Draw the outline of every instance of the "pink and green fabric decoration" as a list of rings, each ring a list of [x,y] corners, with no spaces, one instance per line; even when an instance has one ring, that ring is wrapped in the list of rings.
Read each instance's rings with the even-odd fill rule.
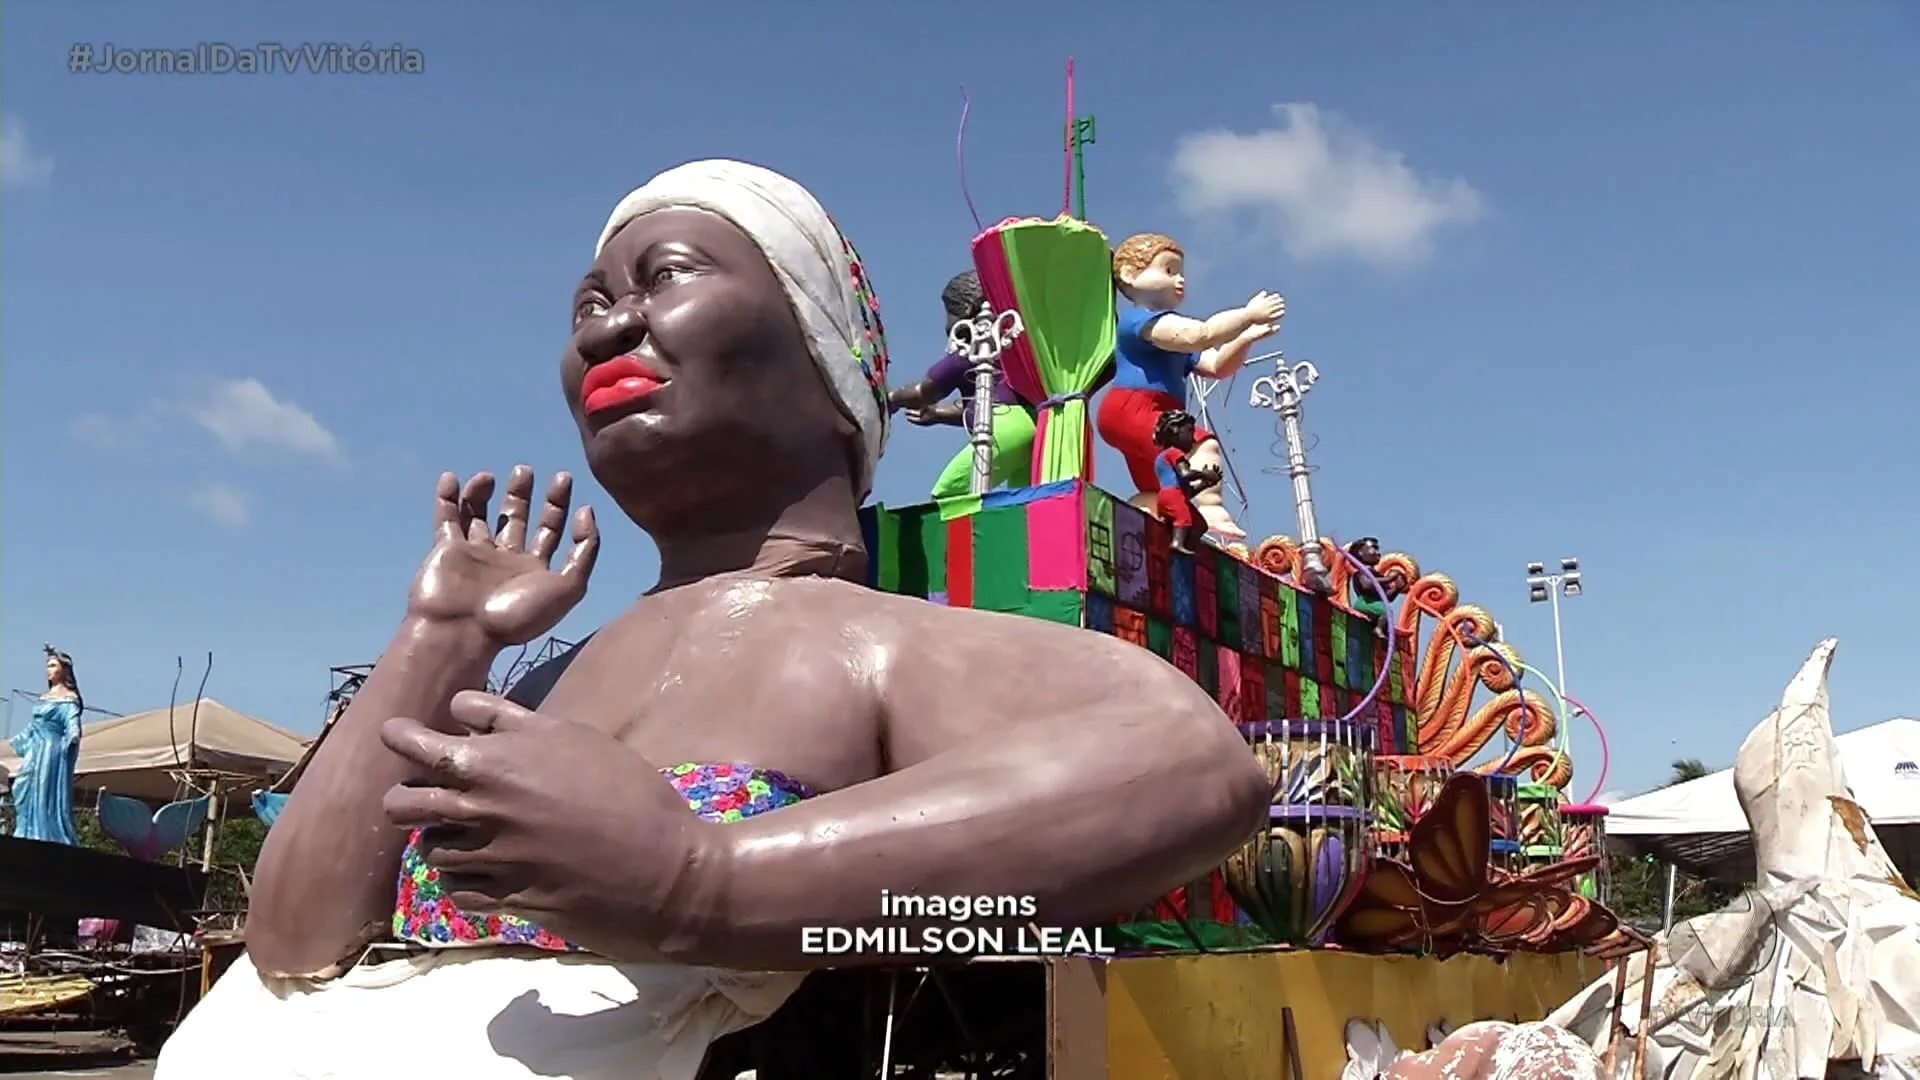
[[[1032,479],[1034,485],[1091,477],[1092,449],[1087,403],[1090,390],[1114,352],[1115,312],[1108,237],[1093,225],[1064,215],[1056,219],[1010,218],[982,232],[972,243],[973,258],[986,296],[996,311],[1018,310],[1025,330],[1001,355],[1009,386],[1028,400],[1040,403]]]

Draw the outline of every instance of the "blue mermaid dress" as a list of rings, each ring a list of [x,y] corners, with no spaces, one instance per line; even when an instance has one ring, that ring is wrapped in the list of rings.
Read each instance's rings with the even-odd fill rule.
[[[13,737],[10,744],[21,760],[21,768],[10,786],[15,816],[13,831],[15,837],[77,846],[79,842],[74,827],[72,793],[80,743],[80,704],[72,698],[42,698],[37,701],[27,726]]]

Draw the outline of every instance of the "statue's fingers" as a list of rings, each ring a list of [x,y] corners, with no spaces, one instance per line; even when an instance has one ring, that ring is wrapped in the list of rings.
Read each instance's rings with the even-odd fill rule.
[[[546,492],[539,519],[529,551],[549,564],[557,548],[566,523],[570,504],[572,479],[569,473],[561,472],[555,475]]]
[[[437,541],[456,541],[465,537],[465,523],[461,514],[460,487],[458,478],[453,472],[443,472],[436,483],[434,507],[434,527]]]
[[[472,740],[462,736],[449,735],[432,729],[411,717],[392,717],[381,726],[381,739],[388,749],[425,771],[429,775],[457,789],[464,789],[470,786],[476,774],[477,756]]]
[[[460,498],[463,532],[468,540],[485,542],[491,539],[487,522],[489,505],[494,491],[495,481],[491,473],[481,472],[470,478],[462,490]]]
[[[561,576],[576,580],[582,588],[590,576],[597,559],[600,543],[600,536],[591,506],[583,507],[574,515],[572,527],[572,547],[561,570]]]
[[[525,465],[516,465],[509,477],[504,495],[498,524],[495,530],[495,543],[504,550],[519,551],[524,549],[527,537],[534,476],[532,469]]]
[[[464,728],[476,734],[488,734],[525,729],[541,722],[542,718],[537,714],[503,697],[476,690],[464,690],[454,695],[449,705],[451,717]]]
[[[470,796],[465,792],[438,786],[395,785],[383,798],[383,810],[390,822],[398,827],[408,829],[440,830],[447,826],[477,823],[484,817]]]

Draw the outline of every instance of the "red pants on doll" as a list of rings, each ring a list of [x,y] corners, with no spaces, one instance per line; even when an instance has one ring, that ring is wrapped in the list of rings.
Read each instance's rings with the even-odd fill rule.
[[[1106,392],[1096,413],[1095,427],[1102,439],[1121,453],[1137,491],[1143,492],[1159,490],[1159,482],[1155,464],[1161,448],[1155,445],[1153,439],[1156,424],[1163,413],[1184,408],[1183,403],[1172,396],[1159,391],[1116,387]],[[1211,432],[1196,426],[1195,446],[1214,438]]]
[[[1196,523],[1197,509],[1183,487],[1161,487],[1157,492],[1156,507],[1161,517],[1169,526],[1181,528],[1193,527]]]

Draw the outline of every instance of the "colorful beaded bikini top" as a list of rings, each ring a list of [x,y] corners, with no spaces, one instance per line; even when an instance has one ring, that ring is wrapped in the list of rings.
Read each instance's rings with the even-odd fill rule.
[[[528,921],[506,914],[473,914],[456,909],[441,892],[438,871],[428,866],[422,853],[420,831],[413,832],[402,856],[392,934],[402,941],[431,946],[488,944],[530,946],[560,952],[578,951],[576,946]],[[712,823],[732,822],[796,803],[815,794],[811,789],[779,772],[736,763],[683,764],[662,770],[662,774],[679,791],[695,814]]]

